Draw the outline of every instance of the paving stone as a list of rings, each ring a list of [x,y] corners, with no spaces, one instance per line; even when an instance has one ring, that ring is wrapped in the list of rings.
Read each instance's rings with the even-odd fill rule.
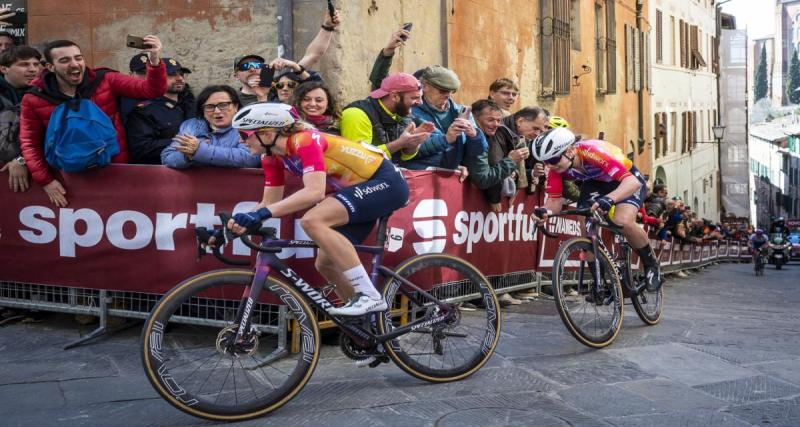
[[[613,383],[625,381],[653,378],[653,374],[645,372],[635,364],[613,356],[610,352],[586,349],[586,352],[576,355],[560,357],[544,357],[515,359],[519,363],[527,364],[540,373],[544,377],[565,385],[596,383]]]
[[[0,414],[24,413],[30,411],[46,410],[56,408],[62,408],[66,402],[63,394],[57,382],[38,382],[40,383],[20,384],[15,384],[0,386]]]
[[[718,358],[678,344],[669,344],[630,348],[618,350],[614,349],[606,350],[611,354],[634,363],[638,365],[642,371],[655,375],[661,375],[692,386],[752,376],[757,372],[753,370],[744,368],[722,361]]]
[[[751,427],[750,423],[740,419],[730,414],[707,410],[693,410],[691,411],[681,411],[657,414],[640,415],[614,418],[606,418],[606,420],[616,426],[623,427],[695,427]]]
[[[545,427],[552,426],[566,426],[571,425],[566,421],[538,411],[501,408],[480,408],[478,409],[456,411],[442,417],[436,421],[436,425],[444,427],[451,426],[477,425],[489,427],[498,426],[528,426],[533,425]]]
[[[758,425],[768,425],[774,427],[795,427],[800,425],[800,397],[796,396],[788,399],[775,400],[731,407],[729,411],[737,417]]]
[[[0,364],[0,385],[5,384],[28,383],[42,381],[56,381],[73,379],[106,377],[118,375],[119,371],[107,357],[102,355],[90,355],[68,359],[62,358],[11,360],[7,360]]]
[[[653,380],[634,381],[617,384],[621,388],[658,403],[659,405],[669,409],[678,411],[692,409],[718,409],[729,404],[728,403],[710,396],[702,392],[696,390],[686,385],[666,379],[651,379]]]
[[[602,418],[641,414],[647,414],[659,412],[663,412],[663,408],[657,403],[615,386],[607,386],[596,384],[580,385],[558,392],[559,396],[569,405]]]
[[[800,365],[800,359],[789,359],[791,360],[786,360],[755,365],[750,366],[762,373],[776,377],[793,384],[800,386]]]
[[[411,401],[412,397],[398,390],[393,389],[385,380],[363,380],[316,383],[306,385],[300,393],[291,401],[287,404],[286,408],[294,408],[308,412],[333,409],[352,408],[359,408]]]
[[[767,351],[751,349],[745,349],[738,347],[728,346],[728,347],[708,345],[702,345],[689,344],[688,347],[720,358],[729,362],[740,365],[747,365],[757,363],[791,359],[795,356],[783,352]]]
[[[79,379],[61,382],[60,385],[67,403],[91,404],[113,401],[122,401],[148,399],[161,399],[144,374],[137,376]],[[97,390],[106,390],[102,393],[98,393]]]
[[[695,388],[723,400],[734,403],[744,403],[768,400],[800,394],[800,387],[763,375],[715,383],[695,386]]]

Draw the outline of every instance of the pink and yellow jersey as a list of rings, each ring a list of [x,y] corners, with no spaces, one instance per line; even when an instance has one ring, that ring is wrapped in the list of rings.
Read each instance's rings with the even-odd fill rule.
[[[548,173],[546,187],[546,192],[549,197],[562,197],[563,179],[584,181],[593,180],[607,182],[615,180],[620,182],[631,174],[632,163],[624,154],[620,148],[608,142],[600,140],[581,140],[575,144],[576,156],[580,157],[585,173],[572,168],[562,173],[557,172],[551,168]]]
[[[326,172],[328,179],[328,183],[336,189],[348,187],[365,181],[371,178],[384,160],[383,152],[375,146],[354,142],[342,137],[315,131],[303,131],[291,135],[287,141],[286,152],[285,156],[262,156],[262,163],[265,179],[265,187],[284,186],[285,178],[284,168],[299,176],[311,172]]]

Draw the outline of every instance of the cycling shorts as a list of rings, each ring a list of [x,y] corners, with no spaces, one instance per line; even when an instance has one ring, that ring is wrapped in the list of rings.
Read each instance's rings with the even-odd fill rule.
[[[370,179],[361,183],[346,187],[336,192],[331,195],[344,206],[349,215],[348,224],[335,228],[355,244],[361,243],[369,234],[379,218],[387,216],[408,203],[409,195],[409,189],[406,181],[399,169],[390,160],[383,160],[381,164]]]
[[[594,180],[581,181],[580,194],[577,204],[579,208],[587,208],[592,206],[596,198],[604,196],[618,188],[620,181],[611,181],[607,182]],[[641,208],[647,195],[646,181],[637,168],[632,166],[630,172],[641,182],[641,189],[627,198],[616,202],[616,204],[629,204],[635,206],[637,210]]]

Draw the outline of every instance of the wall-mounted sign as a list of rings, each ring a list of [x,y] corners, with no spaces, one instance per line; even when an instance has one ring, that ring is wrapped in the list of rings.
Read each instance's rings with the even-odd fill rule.
[[[26,44],[27,42],[27,0],[22,0],[4,1],[0,0],[0,10],[7,9],[17,14],[2,21],[7,25],[0,25],[0,31],[10,32],[15,37],[17,45]]]

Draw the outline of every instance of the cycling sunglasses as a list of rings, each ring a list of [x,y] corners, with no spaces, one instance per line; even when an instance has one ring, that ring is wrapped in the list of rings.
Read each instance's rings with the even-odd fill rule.
[[[242,142],[246,141],[248,138],[254,134],[262,134],[268,131],[268,129],[262,128],[261,129],[249,130],[239,130],[238,132]]]
[[[544,163],[549,164],[547,165],[555,166],[559,164],[563,155],[562,153],[562,155],[545,160],[544,159]]]
[[[264,67],[264,63],[256,61],[252,61],[250,62],[244,62],[239,64],[237,68],[240,71],[247,71],[253,69],[259,70]]]

